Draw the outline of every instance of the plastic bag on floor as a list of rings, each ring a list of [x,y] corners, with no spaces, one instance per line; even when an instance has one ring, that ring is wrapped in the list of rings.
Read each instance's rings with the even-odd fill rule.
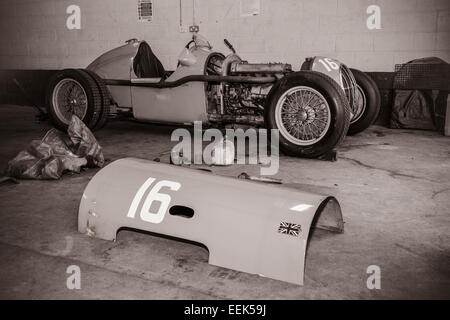
[[[8,162],[6,174],[8,176],[25,179],[59,179],[66,171],[79,173],[82,167],[102,167],[104,164],[104,159],[101,147],[90,130],[86,126],[77,116],[73,115],[66,134],[56,129],[49,130],[41,141],[37,140],[32,141],[26,150],[21,151],[15,158]]]

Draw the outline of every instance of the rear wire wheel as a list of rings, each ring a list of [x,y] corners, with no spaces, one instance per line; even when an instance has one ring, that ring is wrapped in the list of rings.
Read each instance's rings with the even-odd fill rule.
[[[98,121],[92,130],[94,131],[102,129],[108,121],[110,115],[111,109],[111,97],[109,91],[106,86],[103,79],[99,77],[96,73],[90,70],[84,69],[79,69],[79,71],[84,73],[92,78],[95,82],[100,92],[102,99],[102,108],[99,117]]]
[[[351,125],[361,119],[366,109],[367,105],[367,98],[365,93],[363,89],[358,85],[356,85],[356,93],[355,97],[356,99],[355,104],[355,108],[353,108],[353,116],[351,119],[350,125]]]
[[[326,75],[313,71],[303,71],[289,74],[271,89],[265,111],[265,121],[267,129],[279,129],[280,149],[286,154],[309,158],[314,158],[330,151],[343,141],[346,135],[350,121],[350,107],[347,99],[343,91],[335,81]]]
[[[74,69],[65,69],[54,74],[49,81],[46,92],[46,105],[49,116],[54,126],[61,130],[66,131],[71,120],[72,115],[76,115],[92,130],[97,123],[102,109],[102,96],[96,83],[89,75]]]
[[[348,133],[350,135],[356,134],[363,131],[376,121],[380,111],[381,99],[380,92],[377,85],[373,79],[363,72],[356,69],[350,69],[356,81],[357,86],[356,95],[356,102]]]

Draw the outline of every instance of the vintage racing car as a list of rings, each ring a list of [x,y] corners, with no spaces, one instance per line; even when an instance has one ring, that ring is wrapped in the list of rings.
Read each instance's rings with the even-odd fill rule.
[[[241,59],[227,40],[224,41],[232,53],[228,55],[213,51],[209,42],[199,35],[194,34],[193,39],[186,46],[178,58],[178,66],[175,71],[166,71],[147,43],[136,39],[127,40],[126,44],[103,54],[85,69],[67,69],[59,71],[49,80],[46,96],[46,104],[50,118],[56,127],[65,130],[73,113],[81,119],[94,131],[104,126],[110,116],[119,114],[131,116],[141,121],[175,124],[191,124],[196,120],[212,126],[222,126],[228,124],[243,124],[279,130],[280,149],[287,154],[311,158],[319,156],[331,150],[341,142],[347,133],[353,134],[363,130],[373,123],[378,114],[380,106],[380,94],[375,82],[361,71],[348,69],[345,65],[336,60],[324,57],[307,58],[299,71],[294,71],[289,63],[250,63]]]

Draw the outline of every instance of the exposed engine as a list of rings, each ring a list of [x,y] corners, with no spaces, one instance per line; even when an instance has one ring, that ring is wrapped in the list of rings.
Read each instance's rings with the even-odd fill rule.
[[[246,114],[255,115],[262,115],[266,98],[273,84],[259,85],[235,84],[225,84],[224,87],[223,100],[224,104],[225,114],[240,115]]]
[[[219,84],[208,84],[208,100],[209,112],[215,114],[231,116],[263,116],[265,102],[268,94],[273,84],[263,84],[225,83]],[[226,58],[215,55],[209,59],[207,66],[207,74],[238,76],[248,76],[261,77],[270,76],[280,78],[292,71],[291,65],[282,63],[252,64],[242,60],[236,55],[231,55]]]

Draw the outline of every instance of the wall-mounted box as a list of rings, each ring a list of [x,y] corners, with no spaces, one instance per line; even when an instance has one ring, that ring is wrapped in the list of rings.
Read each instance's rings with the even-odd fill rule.
[[[143,22],[146,21],[152,21],[154,12],[153,9],[153,5],[151,0],[139,0],[138,3],[138,20]]]

